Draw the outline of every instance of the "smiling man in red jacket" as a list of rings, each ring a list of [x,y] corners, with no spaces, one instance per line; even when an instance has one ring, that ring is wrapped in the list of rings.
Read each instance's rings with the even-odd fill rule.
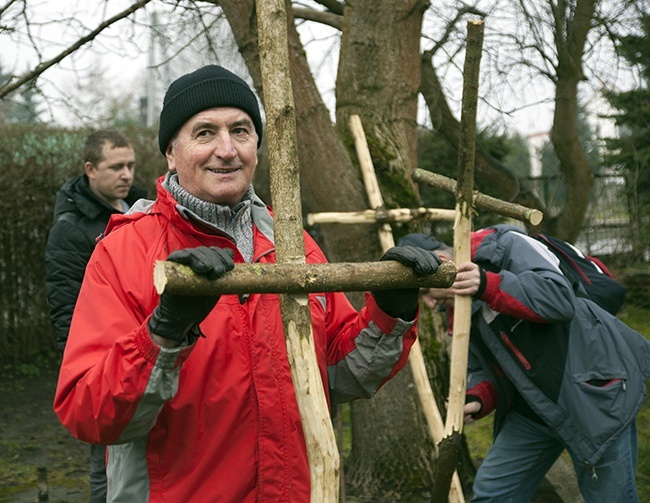
[[[89,263],[73,319],[53,406],[62,423],[76,436],[88,442],[108,445],[108,501],[199,502],[309,501],[309,464],[286,351],[277,294],[230,295],[201,297],[157,296],[152,279],[154,261],[167,259],[187,264],[197,273],[216,279],[239,263],[274,263],[275,259],[272,213],[256,195],[251,184],[263,129],[257,98],[243,80],[219,66],[207,66],[174,81],[167,92],[160,117],[159,144],[170,171],[158,181],[157,198],[110,222]],[[331,403],[370,397],[404,365],[416,336],[418,289],[367,293],[365,307],[357,312],[342,293],[309,294],[315,348],[326,395]],[[411,247],[395,247],[381,258],[399,261],[421,274],[434,274],[441,260],[435,253]],[[308,233],[304,233],[307,263],[326,263],[326,257]]]

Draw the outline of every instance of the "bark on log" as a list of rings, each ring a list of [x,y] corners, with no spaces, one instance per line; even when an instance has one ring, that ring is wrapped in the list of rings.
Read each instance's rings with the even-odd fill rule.
[[[461,136],[459,148],[459,168],[457,190],[457,208],[459,216],[454,229],[454,258],[459,263],[471,262],[470,238],[473,203],[473,181],[476,137],[476,117],[478,97],[478,82],[483,36],[483,21],[469,21],[468,28],[466,57],[464,68],[464,78],[461,123]],[[462,432],[464,415],[463,410],[465,399],[467,366],[471,313],[471,297],[466,295],[457,295],[454,300],[454,320],[452,344],[449,406],[446,424],[446,431],[449,436],[455,431]]]
[[[536,209],[505,201],[474,191],[473,202],[475,207],[480,208],[512,218],[525,222],[528,222],[534,226],[539,225],[543,218],[543,213]],[[425,183],[431,186],[453,193],[457,190],[457,182],[454,180],[445,176],[418,168],[414,171],[413,180],[420,183]]]
[[[431,502],[443,502],[448,501],[452,503],[453,485],[452,486],[452,492],[450,492],[448,487],[450,479],[452,482],[458,479],[456,468],[458,457],[458,453],[461,448],[462,438],[460,433],[456,431],[441,440],[438,446],[438,456],[434,478],[435,482],[432,492],[431,498]],[[439,481],[445,481],[446,483],[439,483]],[[459,496],[463,498],[462,491]]]
[[[427,276],[418,276],[408,267],[394,261],[359,263],[314,264],[237,264],[233,270],[216,280],[211,280],[196,274],[187,266],[169,261],[157,261],[154,267],[154,286],[159,294],[166,293],[174,295],[211,295],[265,293],[307,293],[341,291],[347,292],[424,287],[447,288],[452,284],[456,273],[456,265],[452,262],[444,262],[435,274]]]

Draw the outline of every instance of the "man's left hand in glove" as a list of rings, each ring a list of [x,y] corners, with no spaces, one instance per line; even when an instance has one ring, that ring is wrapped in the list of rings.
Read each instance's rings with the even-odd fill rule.
[[[403,289],[387,290],[372,292],[379,307],[390,316],[408,321],[413,320],[417,312],[419,292],[419,288]],[[395,260],[413,269],[417,275],[430,275],[436,272],[442,260],[436,253],[425,249],[411,246],[400,246],[391,248],[385,252],[379,261],[390,260]]]

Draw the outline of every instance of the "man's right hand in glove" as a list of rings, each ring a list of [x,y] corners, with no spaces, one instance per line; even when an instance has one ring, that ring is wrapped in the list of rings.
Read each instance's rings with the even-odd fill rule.
[[[188,332],[196,327],[204,320],[214,307],[220,296],[216,295],[208,296],[183,296],[171,295],[163,293],[148,323],[149,332],[157,343],[164,347],[174,347],[181,343],[186,337]],[[234,268],[234,253],[232,249],[215,247],[198,247],[184,249],[173,252],[166,258],[168,260],[189,266],[195,273],[205,276],[209,279],[217,279]]]

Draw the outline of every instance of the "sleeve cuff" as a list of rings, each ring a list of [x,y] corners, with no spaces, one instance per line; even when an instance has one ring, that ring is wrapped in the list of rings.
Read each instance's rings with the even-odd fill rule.
[[[483,301],[487,302],[497,294],[499,290],[500,282],[500,276],[498,273],[486,271],[483,269],[481,269],[481,285],[475,297]]]
[[[378,306],[374,297],[371,293],[366,292],[365,296],[366,302],[366,307],[369,317],[378,327],[384,334],[390,334],[398,322],[405,323],[410,326],[416,324],[419,318],[420,308],[418,304],[418,306],[413,320],[404,320],[392,317],[386,313]]]
[[[477,402],[481,402],[481,409],[476,413],[471,415],[475,419],[480,419],[490,414],[498,405],[498,396],[494,387],[489,381],[482,381],[466,392],[466,403]]]

